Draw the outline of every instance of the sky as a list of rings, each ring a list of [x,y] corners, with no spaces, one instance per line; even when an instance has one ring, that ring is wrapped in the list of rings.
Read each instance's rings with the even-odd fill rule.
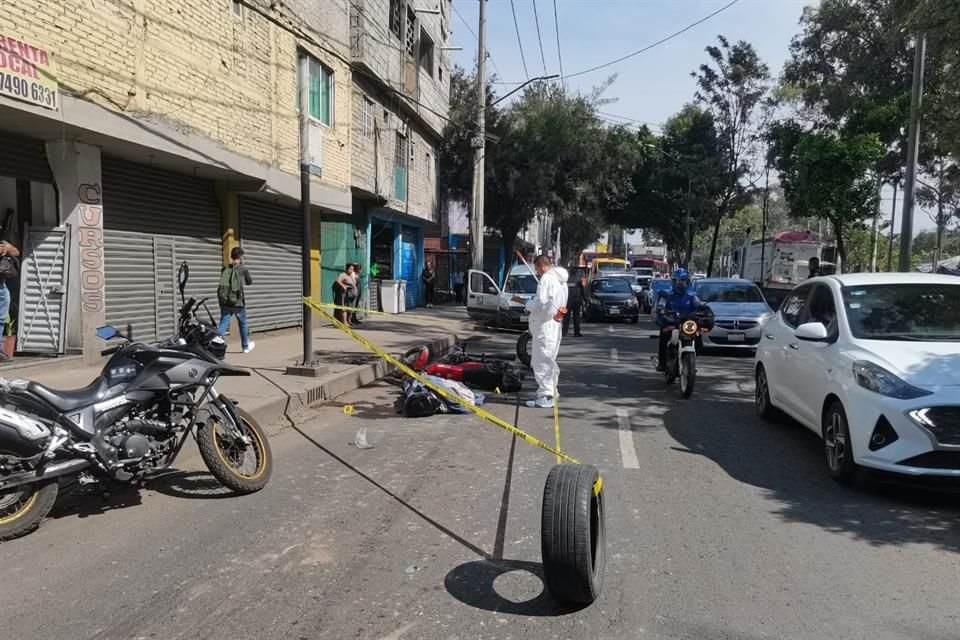
[[[618,58],[665,38],[727,5],[732,0],[555,0],[557,20],[554,20],[554,0],[514,0],[516,27],[510,0],[489,0],[487,4],[487,29],[488,69],[502,83],[517,83],[533,77],[560,73],[558,37],[564,75],[574,74]],[[727,9],[669,41],[629,59],[606,68],[567,80],[568,90],[588,93],[616,73],[616,79],[602,96],[615,102],[601,107],[601,116],[609,121],[630,124],[647,123],[654,129],[692,100],[697,86],[690,74],[708,59],[704,49],[722,35],[732,42],[743,39],[751,43],[776,79],[789,55],[790,39],[800,31],[799,22],[805,6],[818,4],[818,0],[740,0]],[[464,48],[452,55],[455,63],[469,69],[475,69],[479,4],[478,0],[453,0],[451,45]],[[934,226],[918,208],[915,217],[916,231]],[[888,219],[893,195],[888,188],[884,193],[883,216]],[[494,89],[502,96],[516,84],[497,84]],[[539,18],[539,40],[534,6]]]

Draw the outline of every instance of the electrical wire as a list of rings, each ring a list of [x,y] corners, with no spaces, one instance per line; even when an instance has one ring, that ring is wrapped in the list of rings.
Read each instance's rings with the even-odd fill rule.
[[[631,53],[611,61],[568,75],[567,78],[577,77],[583,75],[608,67],[636,56],[646,52],[669,41],[703,23],[725,11],[739,2],[741,0],[731,0],[729,3],[702,18],[671,34],[649,45]]]
[[[476,33],[458,10],[455,4],[451,3],[452,8],[462,23],[473,37],[475,41],[478,41],[479,39]],[[487,52],[487,56],[498,78],[499,77],[503,77],[492,56],[488,48]]]
[[[515,8],[514,0],[510,0],[513,17],[522,64],[526,78],[529,81],[530,76],[526,62],[522,44]]]
[[[646,52],[663,44],[664,44],[725,11],[739,2],[741,0],[731,0],[727,4],[702,18],[667,36],[657,41],[638,50],[605,63],[574,73],[565,76],[566,79],[581,76],[619,63]],[[523,84],[518,82],[499,82],[495,84],[514,85]]]
[[[544,75],[548,75],[547,65],[546,64],[543,45],[539,20],[536,0],[532,1],[534,13],[541,58],[544,71]]]
[[[564,82],[564,77],[561,47],[559,32],[559,26],[557,6],[557,0],[553,0],[553,5],[555,21],[555,28],[557,47],[557,51],[559,67],[559,71],[561,86]]]

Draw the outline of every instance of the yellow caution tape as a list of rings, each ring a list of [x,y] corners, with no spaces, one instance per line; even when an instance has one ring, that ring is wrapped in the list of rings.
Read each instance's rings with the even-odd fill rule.
[[[558,452],[561,450],[560,441],[560,432],[559,409],[559,398],[555,387],[554,396],[554,421],[555,443],[555,447]],[[556,461],[558,465],[561,461],[559,452]]]
[[[388,316],[396,316],[397,314],[368,309],[328,303],[314,303],[310,305],[319,312],[320,308],[346,311],[351,312],[361,312],[369,314]],[[487,329],[488,328],[475,324],[472,326],[465,326],[470,320],[465,321],[449,320],[440,318],[423,316],[418,316],[418,320],[422,320],[427,324],[454,326],[465,328]],[[496,328],[498,332],[519,333],[526,333],[527,329]]]
[[[599,475],[593,486],[593,494],[597,497],[599,495],[602,489],[603,483],[603,477]]]
[[[531,444],[554,454],[558,459],[574,464],[581,464],[577,460],[563,453],[558,449],[515,427],[498,417],[468,402],[444,388],[435,384],[365,338],[324,310],[325,305],[319,305],[310,298],[304,297],[303,302],[315,310],[352,338],[407,375],[423,384],[432,391],[442,397],[463,407],[482,418]]]

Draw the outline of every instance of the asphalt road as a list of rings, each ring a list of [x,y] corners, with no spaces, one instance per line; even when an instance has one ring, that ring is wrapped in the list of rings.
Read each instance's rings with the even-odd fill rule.
[[[685,401],[652,372],[649,357],[655,347],[649,325],[585,325],[586,338],[565,340],[561,350],[562,448],[601,469],[606,480],[608,565],[602,598],[581,610],[558,608],[544,592],[539,575],[539,516],[543,482],[554,458],[473,417],[398,418],[392,411],[393,388],[385,385],[357,391],[272,438],[276,466],[273,482],[259,494],[236,498],[219,489],[195,454],[182,459],[182,468],[141,491],[69,500],[33,535],[0,546],[0,637],[14,639],[385,639],[736,638],[951,639],[960,636],[958,573],[960,510],[957,497],[877,484],[844,489],[825,477],[818,438],[795,425],[765,425],[753,416],[750,358],[702,356],[695,397]],[[520,426],[546,441],[554,438],[551,412],[520,408]],[[512,422],[513,398],[498,397],[488,407]],[[360,449],[351,444],[362,427],[374,449]],[[510,351],[510,342],[501,337],[489,343],[494,350]]]

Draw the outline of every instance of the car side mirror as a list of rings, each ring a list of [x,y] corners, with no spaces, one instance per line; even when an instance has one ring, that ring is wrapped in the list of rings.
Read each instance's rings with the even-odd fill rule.
[[[489,294],[496,294],[498,293],[495,287],[489,286],[486,289],[486,293]]]
[[[795,332],[795,336],[801,340],[815,342],[825,341],[828,337],[828,333],[826,328],[821,322],[811,322],[800,325]]]

